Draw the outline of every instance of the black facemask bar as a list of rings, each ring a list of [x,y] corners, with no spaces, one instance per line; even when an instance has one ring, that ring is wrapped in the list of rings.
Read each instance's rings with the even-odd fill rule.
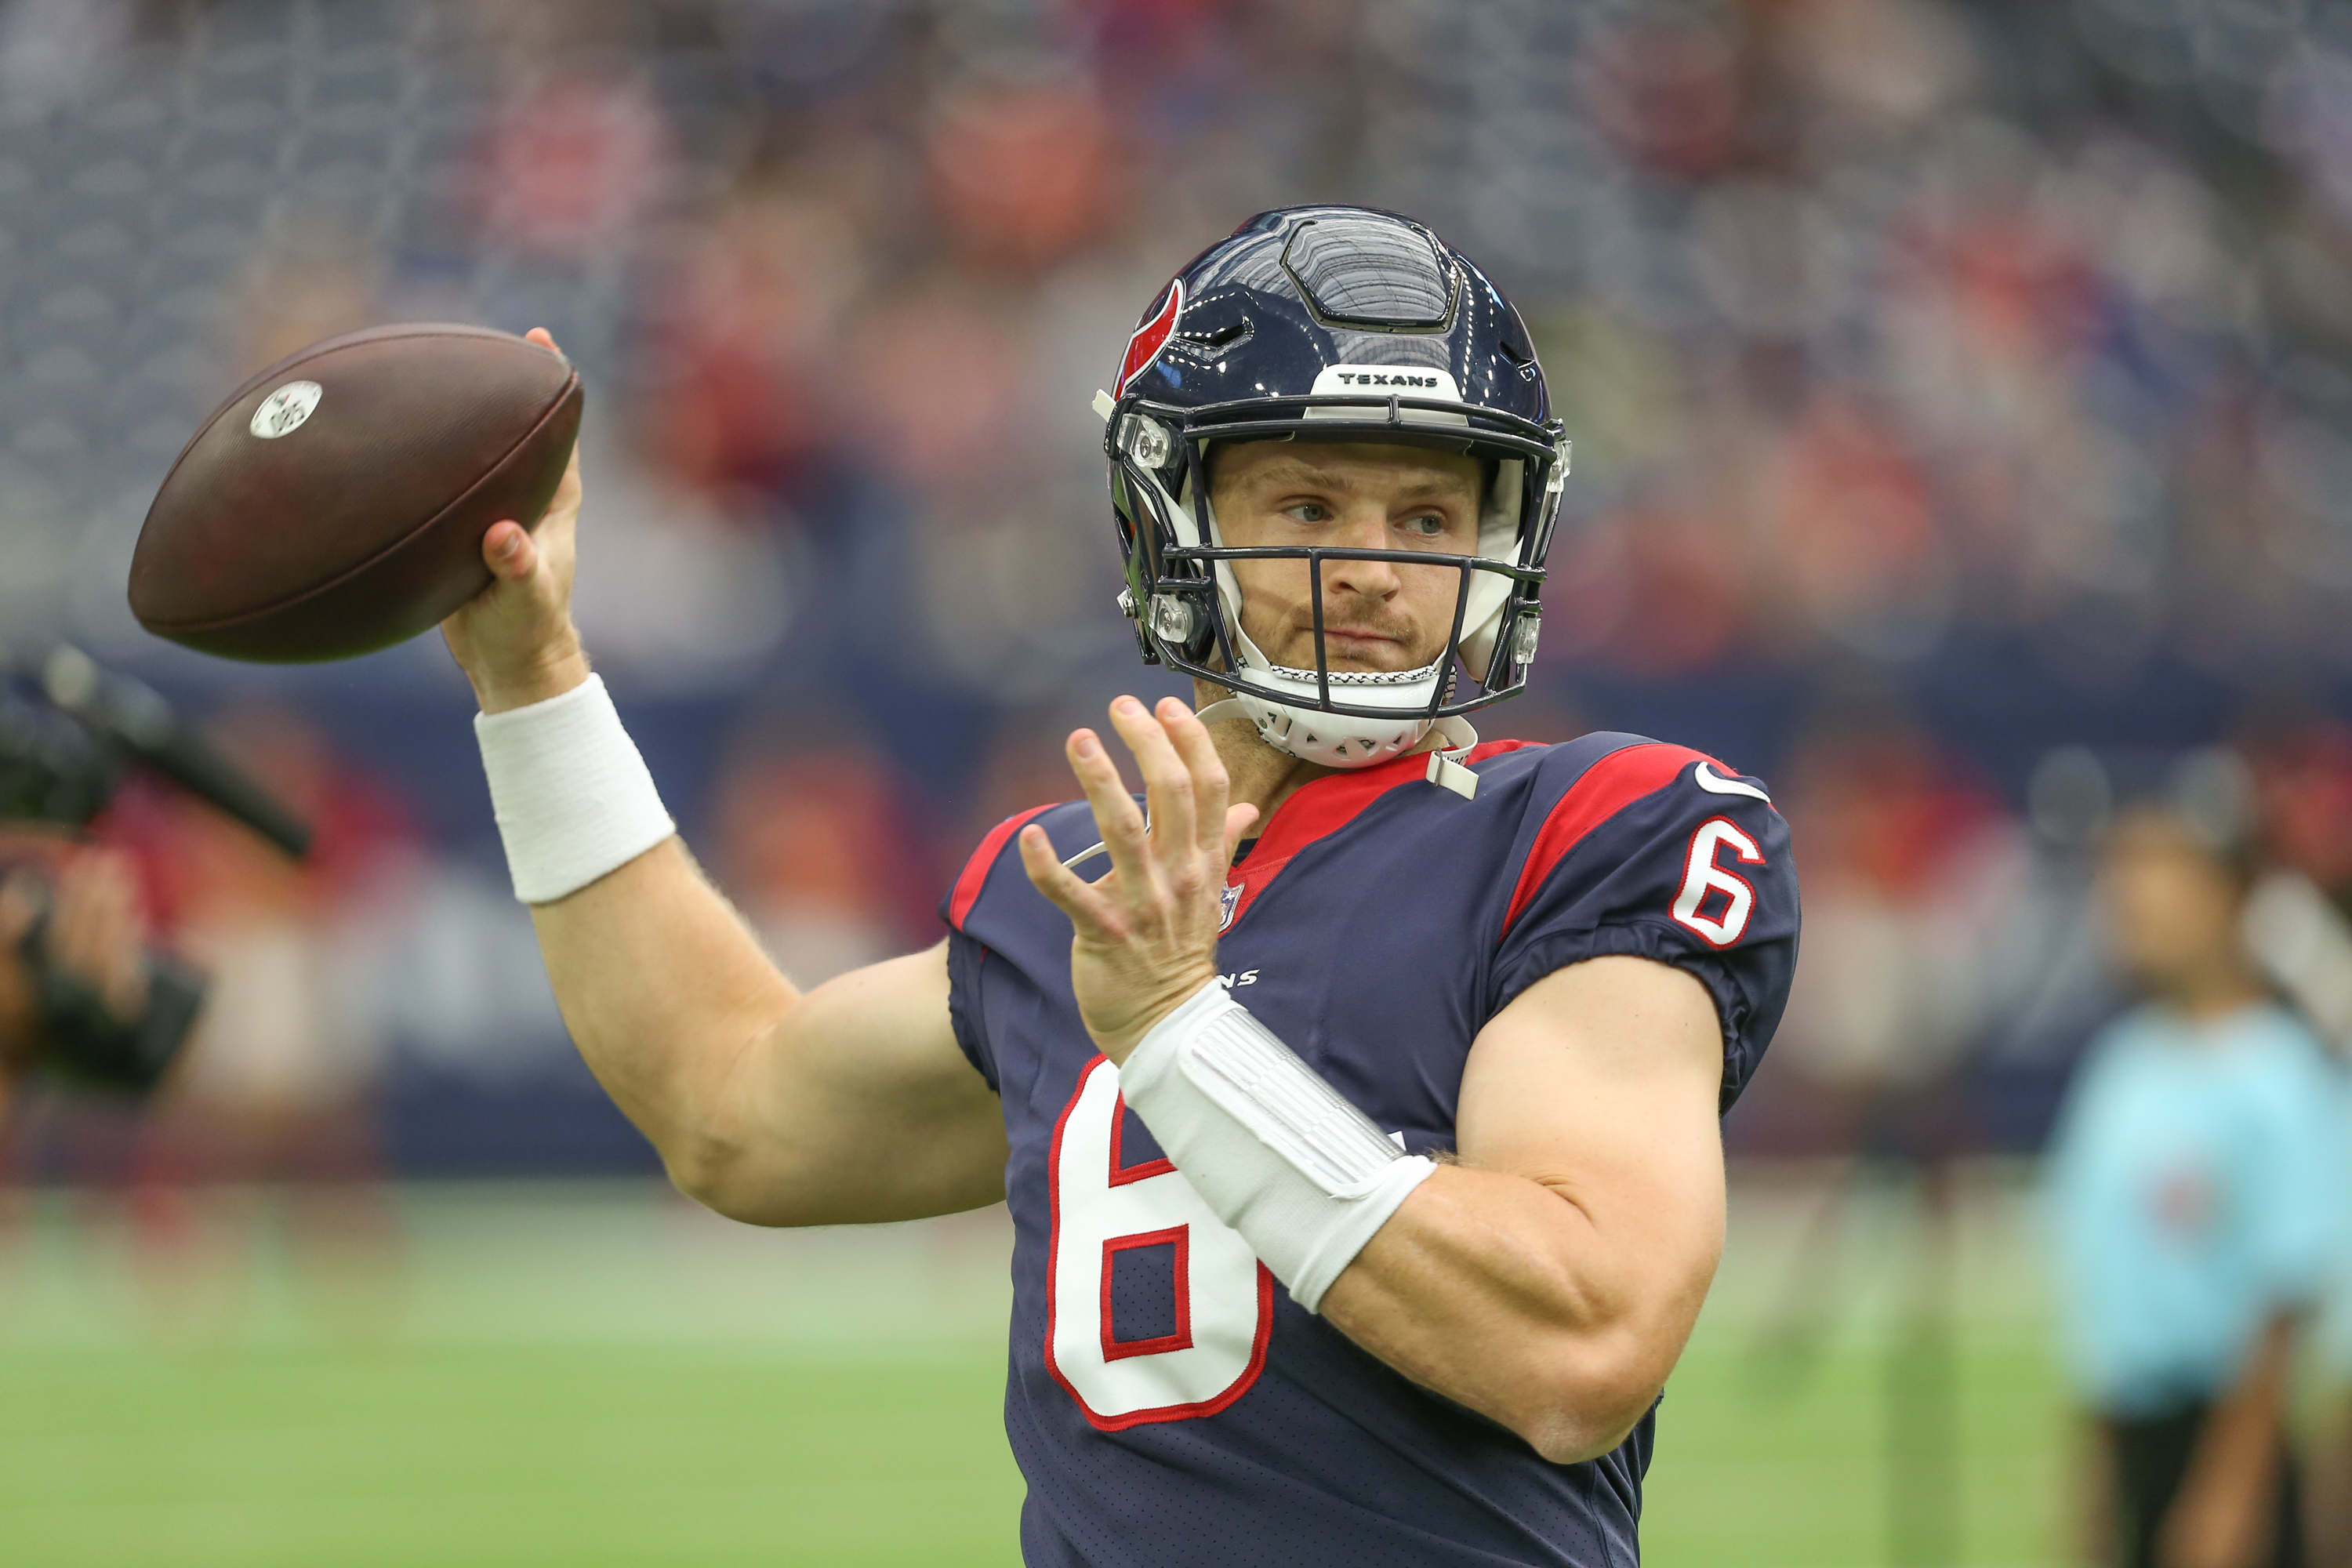
[[[1559,427],[1473,405],[1401,395],[1335,395],[1241,401],[1188,410],[1131,397],[1116,405],[1105,432],[1128,577],[1127,604],[1146,660],[1270,702],[1298,705],[1299,692],[1264,685],[1243,671],[1218,590],[1215,567],[1221,562],[1283,558],[1307,562],[1316,648],[1316,708],[1337,716],[1373,720],[1442,719],[1469,712],[1524,690],[1546,555],[1557,519],[1556,468],[1563,458]],[[1522,461],[1515,561],[1433,552],[1336,547],[1185,545],[1160,496],[1188,490],[1197,515],[1196,536],[1208,538],[1206,449],[1211,442],[1286,437],[1427,446]],[[1333,689],[1360,682],[1361,672],[1330,670],[1325,638],[1323,563],[1349,559],[1422,568],[1452,568],[1461,577],[1432,701],[1421,708],[1374,707],[1334,699]],[[1475,695],[1456,700],[1464,634],[1477,572],[1511,581],[1496,618],[1495,646]],[[1405,410],[1425,409],[1453,417],[1443,426],[1402,418]],[[1153,420],[1166,442],[1135,434],[1134,416]],[[1331,409],[1360,410],[1364,417],[1331,416]]]

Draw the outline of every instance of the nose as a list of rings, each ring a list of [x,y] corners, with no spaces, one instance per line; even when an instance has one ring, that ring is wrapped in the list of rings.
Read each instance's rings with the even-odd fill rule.
[[[1326,595],[1352,594],[1378,600],[1388,600],[1399,592],[1402,584],[1394,565],[1390,561],[1350,558],[1328,559],[1322,563]],[[1331,546],[1351,549],[1382,549],[1393,547],[1388,537],[1388,520],[1383,508],[1370,505],[1350,509],[1328,537]]]

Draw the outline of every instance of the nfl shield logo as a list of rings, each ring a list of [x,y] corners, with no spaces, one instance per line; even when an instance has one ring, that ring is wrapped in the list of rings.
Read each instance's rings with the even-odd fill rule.
[[[1221,919],[1218,930],[1221,934],[1233,923],[1243,889],[1239,884],[1226,886],[1223,890],[1221,898]]]

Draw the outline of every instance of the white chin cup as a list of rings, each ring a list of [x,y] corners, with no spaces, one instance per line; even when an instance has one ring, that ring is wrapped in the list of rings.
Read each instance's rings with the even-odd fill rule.
[[[1239,691],[1233,697],[1267,745],[1311,763],[1340,769],[1365,768],[1398,756],[1420,743],[1433,725],[1427,712],[1434,698],[1444,660],[1416,670],[1393,672],[1334,671],[1329,678],[1333,700],[1359,706],[1399,709],[1394,719],[1339,715],[1318,707],[1318,689],[1315,672],[1261,663],[1248,657],[1256,650],[1244,645],[1244,673],[1256,684],[1297,694],[1297,701],[1277,701]]]

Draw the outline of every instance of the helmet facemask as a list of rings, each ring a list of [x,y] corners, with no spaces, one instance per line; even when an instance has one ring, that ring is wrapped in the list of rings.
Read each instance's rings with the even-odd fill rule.
[[[1521,690],[1535,647],[1541,565],[1554,523],[1567,450],[1556,429],[1452,400],[1322,394],[1188,411],[1129,396],[1110,409],[1107,446],[1130,577],[1122,602],[1135,617],[1145,658],[1227,689],[1268,744],[1301,759],[1342,769],[1372,765],[1414,749],[1434,726]],[[1216,443],[1272,439],[1430,447],[1477,456],[1493,476],[1484,487],[1475,553],[1331,546],[1234,546],[1223,538],[1210,500],[1208,450]],[[1409,671],[1334,669],[1326,634],[1328,568],[1337,562],[1382,562],[1400,573],[1451,572],[1457,579],[1447,635],[1433,663]],[[1303,560],[1313,616],[1314,668],[1277,665],[1246,633],[1235,563],[1255,559]]]

